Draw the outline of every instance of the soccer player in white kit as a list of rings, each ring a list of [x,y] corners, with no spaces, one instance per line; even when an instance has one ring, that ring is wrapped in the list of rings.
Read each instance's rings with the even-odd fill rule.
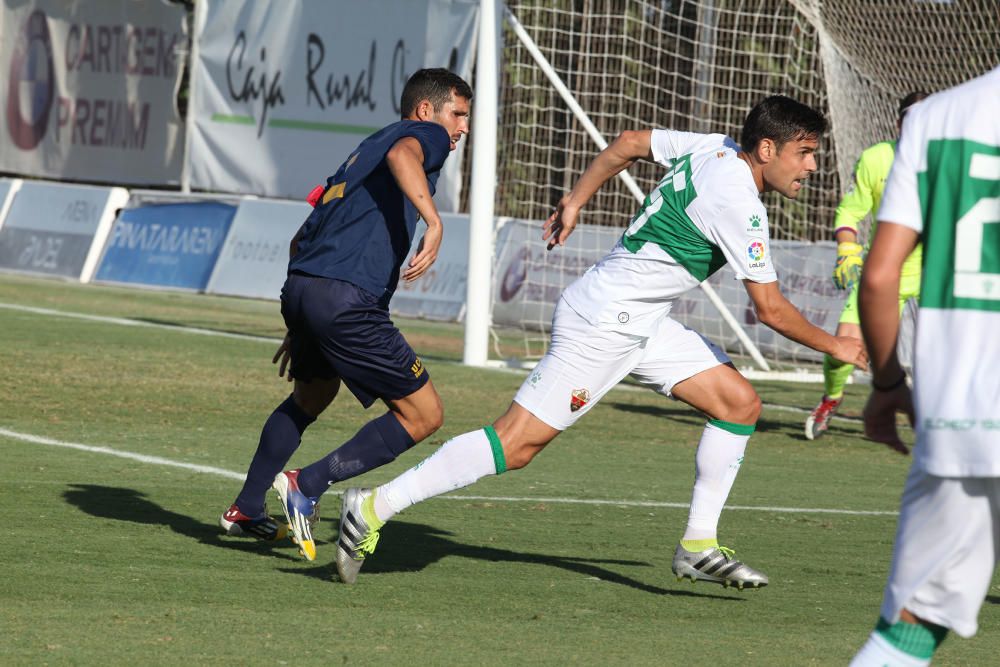
[[[794,199],[816,166],[814,153],[827,122],[820,113],[787,97],[773,96],[759,103],[748,115],[742,133],[742,150],[729,137],[662,130],[625,131],[593,161],[545,225],[543,236],[551,247],[564,244],[576,225],[579,211],[603,184],[639,159],[653,160],[668,169],[611,252],[565,290],[554,311],[550,349],[521,387],[508,411],[489,427],[452,438],[421,464],[377,489],[347,489],[343,501],[336,563],[341,581],[354,582],[365,556],[374,549],[379,529],[392,515],[426,498],[467,486],[484,476],[524,467],[553,439],[587,413],[613,387],[628,374],[655,392],[684,401],[709,416],[696,453],[696,476],[687,528],[674,554],[673,569],[677,576],[744,588],[767,585],[767,576],[743,563],[717,541],[717,525],[762,407],[758,395],[718,346],[668,316],[673,302],[727,263],[744,284],[760,320],[788,338],[851,364],[868,365],[862,344],[857,338],[835,337],[810,324],[780,292],[769,249],[768,218],[759,194],[773,190]]]
[[[909,112],[878,217],[879,224],[861,281],[861,325],[872,356],[874,391],[864,412],[867,435],[905,452],[896,430],[896,410],[907,412],[915,424],[914,460],[904,488],[890,573],[877,626],[851,664],[858,667],[927,665],[949,630],[967,638],[975,634],[979,610],[988,591],[1000,548],[1000,139],[1000,67],[987,74],[924,100]],[[907,386],[895,352],[898,323],[896,300],[902,262],[921,239],[925,247],[914,359],[913,395]]]

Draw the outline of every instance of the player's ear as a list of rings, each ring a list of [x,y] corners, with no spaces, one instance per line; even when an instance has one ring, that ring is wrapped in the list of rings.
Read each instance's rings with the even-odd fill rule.
[[[763,163],[770,162],[777,155],[777,146],[773,140],[769,138],[764,138],[759,141],[756,150],[759,161]]]
[[[427,99],[423,99],[416,106],[415,111],[416,119],[422,121],[428,121],[432,119],[434,111],[433,104]]]

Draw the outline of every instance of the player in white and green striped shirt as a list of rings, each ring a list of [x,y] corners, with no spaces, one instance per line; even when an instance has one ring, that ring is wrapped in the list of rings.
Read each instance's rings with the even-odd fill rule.
[[[1000,142],[1000,66],[982,76],[926,99],[909,112],[878,217],[880,221],[862,278],[860,300],[862,330],[872,352],[873,392],[864,413],[867,435],[905,453],[896,430],[896,410],[905,411],[915,423],[914,459],[903,493],[891,569],[876,628],[851,664],[856,667],[927,665],[949,630],[965,638],[976,634],[978,612],[988,592],[1000,553]],[[899,324],[895,306],[902,263],[919,241],[923,241],[924,257],[914,357],[913,398],[895,352]]]
[[[593,161],[545,225],[544,237],[552,247],[565,243],[576,224],[579,211],[603,184],[638,159],[653,160],[668,169],[611,252],[565,290],[554,312],[551,347],[518,392],[507,412],[488,427],[450,439],[432,457],[377,490],[349,489],[344,496],[336,565],[342,581],[354,582],[365,556],[373,550],[380,526],[394,514],[426,498],[467,486],[484,476],[524,467],[553,439],[589,411],[608,391],[628,374],[657,393],[686,402],[709,418],[697,449],[695,482],[687,528],[675,550],[673,569],[676,576],[728,585],[758,587],[769,583],[766,575],[735,559],[732,551],[718,545],[717,525],[762,407],[758,396],[720,347],[668,316],[675,300],[727,264],[746,288],[760,321],[788,338],[852,364],[867,366],[863,346],[857,338],[835,337],[808,322],[781,293],[769,250],[767,215],[759,196],[772,190],[794,199],[816,166],[814,153],[827,122],[819,112],[786,97],[773,96],[761,102],[749,113],[742,132],[742,149],[729,137],[662,130],[625,132]]]

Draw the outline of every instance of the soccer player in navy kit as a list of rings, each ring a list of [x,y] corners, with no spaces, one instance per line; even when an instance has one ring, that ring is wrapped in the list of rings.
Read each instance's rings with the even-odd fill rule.
[[[333,483],[356,476],[390,461],[437,430],[443,422],[442,403],[423,364],[389,318],[388,306],[420,218],[428,225],[417,252],[401,275],[409,282],[423,275],[436,259],[444,230],[432,197],[442,165],[463,134],[467,134],[472,90],[464,80],[444,68],[419,70],[408,81],[401,95],[402,119],[366,138],[329,179],[313,210],[291,242],[288,276],[281,293],[281,310],[289,332],[274,358],[282,375],[290,356],[294,392],[273,412],[265,424],[243,488],[219,523],[228,534],[279,540],[286,532],[266,512],[264,495],[273,482],[301,552],[309,560],[316,558],[310,525],[318,498]],[[362,427],[354,437],[320,460],[299,470],[281,472],[301,441],[302,433],[336,397],[342,381],[366,409],[381,398],[390,410]]]

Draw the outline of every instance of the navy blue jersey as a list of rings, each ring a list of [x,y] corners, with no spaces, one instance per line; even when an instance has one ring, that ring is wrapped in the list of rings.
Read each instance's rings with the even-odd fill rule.
[[[289,272],[297,272],[349,282],[373,294],[385,306],[397,286],[401,266],[411,246],[418,217],[416,208],[403,193],[391,173],[385,159],[388,152],[396,142],[405,137],[414,137],[420,142],[424,155],[424,169],[432,196],[442,166],[450,151],[450,136],[441,125],[430,122],[404,120],[392,124],[365,139],[328,181],[323,196],[303,225],[296,255],[289,262]]]

